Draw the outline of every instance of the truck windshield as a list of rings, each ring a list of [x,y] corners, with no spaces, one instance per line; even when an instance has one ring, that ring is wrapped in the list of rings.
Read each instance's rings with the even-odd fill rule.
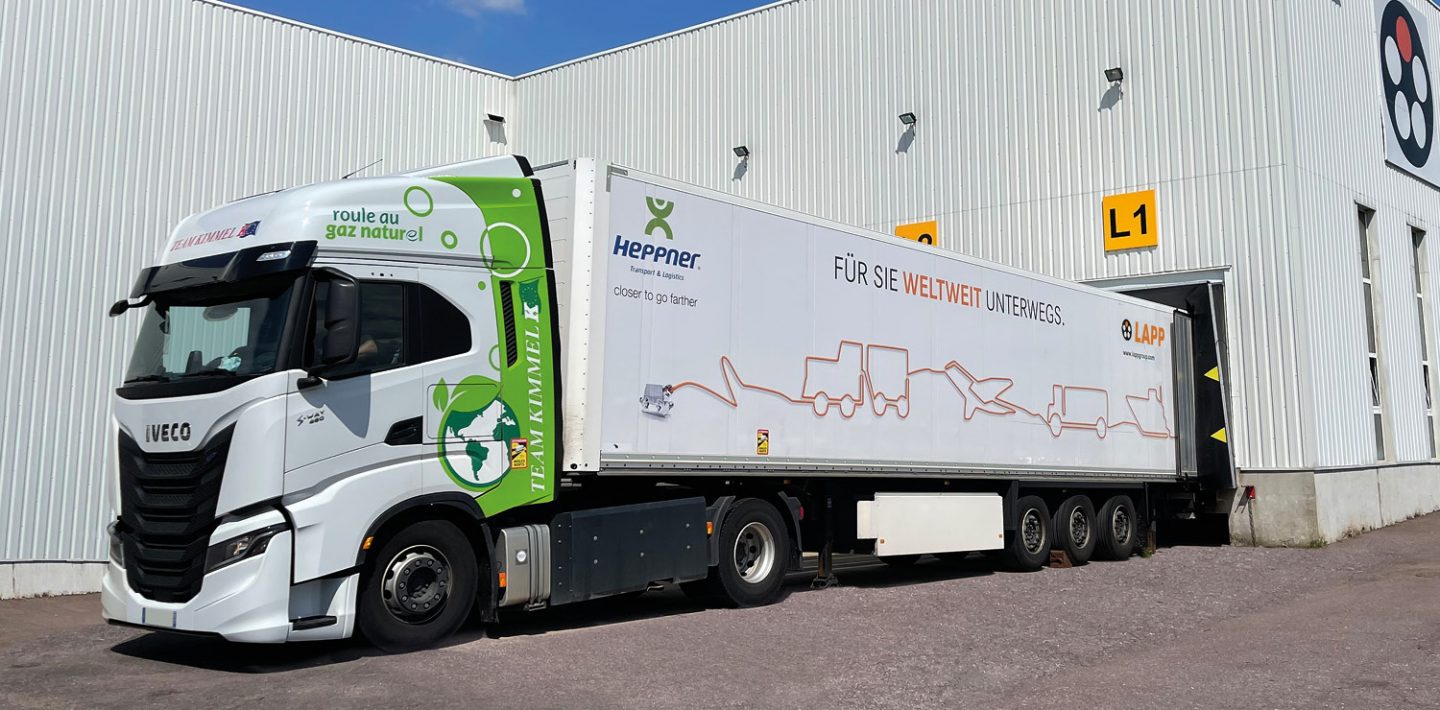
[[[150,382],[169,382],[190,378],[234,378],[261,375],[275,370],[296,280],[292,275],[278,278],[257,279],[248,284],[229,284],[182,289],[155,295],[146,313],[125,378],[126,386]]]

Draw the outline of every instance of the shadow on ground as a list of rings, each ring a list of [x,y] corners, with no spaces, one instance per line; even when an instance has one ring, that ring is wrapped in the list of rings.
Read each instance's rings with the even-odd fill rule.
[[[385,654],[359,639],[281,644],[241,644],[218,639],[155,632],[135,637],[112,646],[112,652],[133,658],[214,671],[245,674],[270,674],[336,665]],[[691,600],[674,585],[638,596],[622,596],[528,612],[517,609],[501,610],[501,623],[484,625],[473,619],[440,647],[445,648],[490,639],[543,635],[554,632],[606,626],[701,612],[708,607]],[[878,588],[916,585],[995,574],[995,565],[978,554],[962,561],[941,561],[928,557],[909,567],[891,567],[868,555],[841,555],[836,557],[836,573],[841,587]],[[800,568],[788,574],[783,597],[811,592],[810,583],[815,576],[816,560],[807,556]]]

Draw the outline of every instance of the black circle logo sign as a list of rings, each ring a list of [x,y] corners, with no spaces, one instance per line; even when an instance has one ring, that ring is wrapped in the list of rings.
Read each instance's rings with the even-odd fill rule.
[[[1382,71],[1390,127],[1408,161],[1415,167],[1423,167],[1429,160],[1432,150],[1434,127],[1434,89],[1430,81],[1429,64],[1421,34],[1407,6],[1400,0],[1391,0],[1383,12],[1379,30]]]
[[[1133,331],[1131,322],[1125,318],[1122,322],[1121,331],[1122,337],[1127,341],[1131,340]]]

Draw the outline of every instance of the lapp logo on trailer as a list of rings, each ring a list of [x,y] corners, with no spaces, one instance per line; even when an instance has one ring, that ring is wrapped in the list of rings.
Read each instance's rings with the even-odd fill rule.
[[[1149,345],[1159,346],[1164,343],[1166,336],[1166,329],[1162,326],[1124,319],[1121,325],[1121,335],[1124,340]]]
[[[697,269],[700,253],[633,240],[617,234],[611,254],[641,261],[688,269]],[[667,241],[674,241],[674,231],[668,221],[676,207],[676,202],[652,197],[646,197],[646,207],[651,216],[643,230],[645,236],[656,237],[657,233],[662,234]]]
[[[1412,10],[1404,0],[1378,0],[1378,33],[1382,81],[1385,92],[1385,107],[1387,131],[1387,158],[1397,166],[1432,182],[1440,182],[1440,161],[1432,161],[1435,132],[1435,103],[1430,63],[1425,46],[1428,30],[1425,18]]]

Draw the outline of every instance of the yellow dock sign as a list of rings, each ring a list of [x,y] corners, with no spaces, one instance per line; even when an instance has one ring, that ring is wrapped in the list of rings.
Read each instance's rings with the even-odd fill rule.
[[[895,235],[907,239],[930,245],[936,245],[938,237],[938,222],[934,220],[897,225],[895,229]]]
[[[1103,196],[1102,201],[1102,211],[1105,252],[1158,246],[1158,216],[1156,212],[1156,191],[1151,189],[1135,192]]]

